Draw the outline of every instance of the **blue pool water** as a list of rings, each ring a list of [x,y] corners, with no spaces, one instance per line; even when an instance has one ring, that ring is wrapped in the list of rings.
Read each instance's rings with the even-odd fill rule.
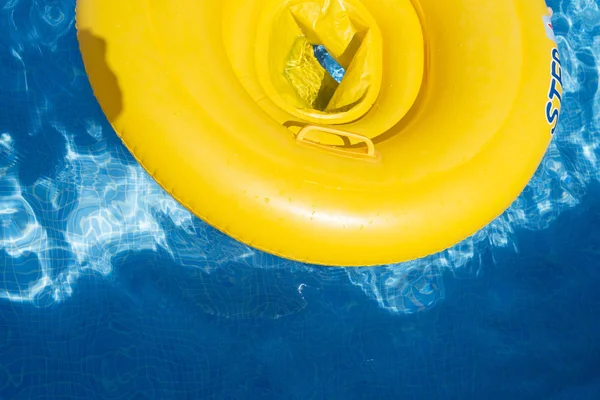
[[[555,139],[542,166],[524,193],[505,214],[473,237],[445,252],[414,262],[369,269],[331,269],[289,262],[249,249],[201,223],[162,191],[140,168],[116,138],[93,97],[79,56],[74,25],[74,0],[0,0],[0,294],[0,400],[51,399],[553,399],[600,399],[600,92],[597,84],[600,65],[600,6],[597,0],[553,0],[554,22],[563,61],[564,111]]]

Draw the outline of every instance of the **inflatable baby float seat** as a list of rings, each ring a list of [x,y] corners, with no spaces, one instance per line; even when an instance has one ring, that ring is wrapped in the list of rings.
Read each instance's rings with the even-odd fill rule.
[[[476,232],[505,211],[525,187],[542,160],[558,121],[562,91],[560,63],[546,5],[542,0],[515,1],[499,0],[176,0],[78,0],[77,25],[84,63],[97,99],[118,135],[147,172],[182,204],[212,226],[255,248],[293,260],[324,265],[355,266],[387,264],[415,259],[446,249]],[[318,49],[336,62],[344,78],[332,74],[315,54]]]

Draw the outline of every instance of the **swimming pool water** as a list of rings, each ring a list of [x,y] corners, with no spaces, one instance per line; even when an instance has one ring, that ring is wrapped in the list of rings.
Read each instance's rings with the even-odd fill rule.
[[[562,59],[565,90],[561,123],[547,157],[525,192],[505,214],[473,237],[445,252],[418,261],[376,268],[340,269],[316,267],[282,260],[241,245],[198,221],[159,188],[127,153],[106,121],[93,96],[78,51],[74,25],[74,0],[5,0],[0,3],[0,157],[0,399],[338,399],[599,399],[600,395],[600,194],[598,162],[600,155],[600,96],[598,80],[600,61],[600,4],[594,0],[552,0],[554,23]]]

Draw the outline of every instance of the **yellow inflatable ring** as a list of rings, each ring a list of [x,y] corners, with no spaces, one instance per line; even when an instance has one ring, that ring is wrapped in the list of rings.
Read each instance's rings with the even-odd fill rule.
[[[448,248],[476,232],[502,213],[520,194],[540,164],[556,127],[562,93],[560,63],[547,8],[542,0],[515,1],[447,0],[78,0],[77,5],[78,36],[86,70],[94,92],[109,121],[133,155],[160,185],[204,221],[248,245],[286,258],[323,265],[356,266],[379,265],[415,259]],[[336,80],[315,56],[314,49],[326,49],[345,71],[344,80]]]

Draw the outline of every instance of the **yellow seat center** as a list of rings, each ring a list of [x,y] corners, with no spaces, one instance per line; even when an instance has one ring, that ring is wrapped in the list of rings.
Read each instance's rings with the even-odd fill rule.
[[[360,2],[341,0],[293,0],[284,3],[277,9],[271,23],[272,34],[267,53],[268,63],[268,79],[263,80],[263,85],[268,96],[278,105],[299,119],[317,123],[336,124],[349,123],[359,119],[368,112],[375,102],[380,91],[382,78],[382,52],[381,35],[372,17]],[[346,72],[340,83],[321,65],[314,52],[314,46],[323,46],[329,54]]]

